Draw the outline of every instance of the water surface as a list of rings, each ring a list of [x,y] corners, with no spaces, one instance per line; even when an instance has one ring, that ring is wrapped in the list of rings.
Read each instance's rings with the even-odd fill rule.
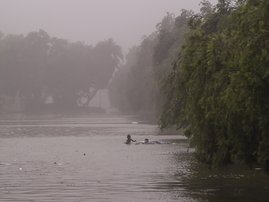
[[[203,168],[195,161],[192,150],[187,151],[188,141],[182,136],[161,134],[155,125],[139,123],[131,117],[122,117],[94,115],[96,116],[64,117],[59,116],[37,117],[1,118],[0,124],[0,201],[40,201],[45,202],[58,201],[62,202],[85,201],[179,201],[187,202],[196,201],[267,201],[269,192],[268,177],[260,171],[254,172],[243,171],[233,172],[212,172]],[[161,140],[170,144],[142,145],[126,145],[124,142],[128,133],[132,135],[132,138],[141,141],[145,138],[152,140]]]

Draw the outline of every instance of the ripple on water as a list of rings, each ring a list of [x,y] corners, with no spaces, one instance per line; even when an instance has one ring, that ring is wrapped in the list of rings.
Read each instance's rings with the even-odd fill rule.
[[[167,136],[158,134],[157,126],[137,123],[133,125],[131,119],[116,118],[112,119],[99,117],[95,118],[73,118],[69,117],[50,120],[16,120],[0,121],[0,201],[11,201],[15,202],[28,201],[56,202],[93,201],[146,201],[167,201],[197,202],[212,201],[249,201],[244,195],[250,198],[252,194],[259,196],[260,201],[267,201],[269,183],[266,184],[264,177],[254,178],[248,178],[249,174],[240,172],[233,175],[227,175],[205,171],[199,168],[192,155],[193,150],[187,151],[187,140],[180,136]],[[170,143],[161,145],[127,145],[123,144],[129,132],[136,141],[142,141],[146,137],[152,140],[159,140]]]

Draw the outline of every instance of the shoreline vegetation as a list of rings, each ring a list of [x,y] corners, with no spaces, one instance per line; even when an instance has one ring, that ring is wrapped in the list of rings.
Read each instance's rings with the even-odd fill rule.
[[[221,1],[214,7],[205,7],[205,13],[192,16],[189,25],[190,29],[187,33],[185,44],[174,64],[173,70],[167,78],[165,92],[168,96],[161,122],[163,127],[173,124],[183,125],[186,134],[191,140],[191,144],[195,147],[197,158],[213,167],[220,167],[231,164],[248,165],[257,165],[268,171],[269,167],[269,93],[269,79],[268,75],[269,65],[269,9],[269,2],[265,0],[257,1]]]

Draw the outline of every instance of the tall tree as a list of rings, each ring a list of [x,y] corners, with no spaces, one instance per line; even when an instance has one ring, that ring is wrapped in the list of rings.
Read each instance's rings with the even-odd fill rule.
[[[187,135],[189,135],[200,159],[213,165],[222,165],[230,163],[259,163],[265,167],[269,168],[269,142],[268,123],[269,119],[268,106],[268,65],[269,13],[267,0],[255,1],[251,0],[239,1],[228,1],[220,0],[212,12],[212,9],[202,15],[194,15],[190,23],[190,29],[185,46],[175,63],[173,72],[169,76],[172,80],[166,82],[168,99],[162,118],[162,125],[176,124],[185,126]]]

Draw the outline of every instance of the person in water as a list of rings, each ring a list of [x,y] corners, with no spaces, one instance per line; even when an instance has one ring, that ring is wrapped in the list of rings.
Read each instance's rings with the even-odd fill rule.
[[[146,138],[143,143],[144,144],[162,144],[158,141],[150,141],[148,140],[150,139]]]
[[[148,144],[149,143],[149,139],[146,138],[143,143],[144,144]]]
[[[130,134],[127,135],[127,139],[125,143],[126,144],[131,144],[131,142],[135,142],[137,141],[132,139]]]
[[[163,144],[161,142],[157,141],[149,141],[149,139],[147,138],[145,139],[143,140],[145,141],[138,142],[135,144]]]

